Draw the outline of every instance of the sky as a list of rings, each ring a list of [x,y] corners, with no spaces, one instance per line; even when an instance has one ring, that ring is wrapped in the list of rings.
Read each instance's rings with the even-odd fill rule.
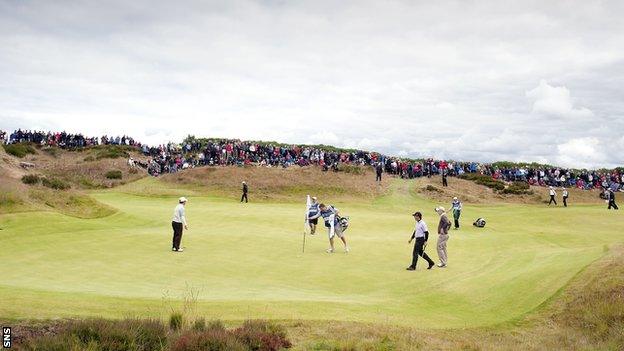
[[[128,135],[151,144],[179,141],[187,135],[278,141],[290,143],[322,143],[415,158],[427,157],[488,162],[497,160],[532,161],[575,167],[611,167],[624,165],[624,11],[623,1],[276,1],[143,1],[57,1],[0,0],[0,129],[64,130],[92,135]]]

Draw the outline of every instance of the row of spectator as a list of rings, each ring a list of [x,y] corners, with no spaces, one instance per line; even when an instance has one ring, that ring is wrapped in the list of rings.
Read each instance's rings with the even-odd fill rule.
[[[237,140],[219,139],[210,139],[198,140],[189,138],[180,144],[171,143],[154,146],[143,144],[127,136],[116,136],[86,137],[81,134],[71,134],[63,132],[17,131],[10,134],[0,131],[0,139],[7,143],[28,142],[64,148],[78,148],[97,145],[125,145],[137,147],[150,161],[137,163],[145,167],[151,175],[176,172],[183,169],[206,166],[232,166],[255,165],[271,167],[280,167],[316,165],[321,166],[324,170],[337,169],[339,164],[365,165],[379,167],[387,173],[406,178],[412,178],[444,174],[450,176],[456,176],[466,173],[479,173],[506,181],[521,181],[543,186],[571,186],[583,189],[601,188],[605,189],[622,190],[624,185],[624,173],[621,168],[608,171],[585,170],[579,171],[556,167],[504,167],[473,162],[459,162],[428,159],[421,162],[386,156],[375,152],[337,150],[329,147],[292,145],[288,146]]]

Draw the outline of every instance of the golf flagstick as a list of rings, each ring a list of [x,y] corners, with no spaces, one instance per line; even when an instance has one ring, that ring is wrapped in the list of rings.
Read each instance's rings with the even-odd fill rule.
[[[303,238],[302,253],[306,252],[305,251],[305,249],[306,233],[309,227],[309,221],[308,217],[309,209],[311,205],[311,200],[310,195],[307,195],[306,202],[305,219],[304,223]]]

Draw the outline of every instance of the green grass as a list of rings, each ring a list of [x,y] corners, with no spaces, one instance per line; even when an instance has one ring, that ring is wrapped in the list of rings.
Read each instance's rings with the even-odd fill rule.
[[[22,158],[29,154],[36,154],[36,152],[34,148],[31,144],[27,143],[18,143],[14,144],[10,144],[1,146],[4,148],[5,152],[11,155],[15,156],[19,158]]]
[[[209,319],[240,320],[252,318],[353,321],[400,325],[421,328],[458,328],[491,325],[519,319],[545,302],[586,266],[604,255],[605,247],[624,241],[624,217],[618,212],[609,212],[602,206],[573,206],[569,208],[519,205],[477,206],[466,205],[462,214],[463,226],[460,231],[452,231],[449,243],[449,268],[405,272],[411,258],[411,248],[407,242],[413,226],[412,212],[421,209],[431,230],[435,231],[437,217],[432,209],[437,204],[418,197],[408,181],[396,180],[389,195],[367,202],[334,203],[331,199],[319,199],[333,204],[352,219],[347,233],[352,249],[350,254],[326,254],[327,240],[324,231],[307,239],[306,254],[301,253],[303,203],[238,203],[238,199],[198,197],[172,189],[152,189],[152,196],[124,194],[125,187],[92,193],[95,199],[119,211],[105,218],[81,219],[50,212],[15,213],[0,216],[3,274],[0,284],[0,316],[13,319],[97,316],[119,318],[130,316],[166,318],[172,310],[185,307],[184,298],[194,291],[193,311]],[[187,213],[190,228],[183,237],[184,254],[170,253],[172,211],[180,195],[190,196]],[[478,216],[489,220],[486,229],[473,228],[470,224]],[[433,239],[426,251],[437,260]]]

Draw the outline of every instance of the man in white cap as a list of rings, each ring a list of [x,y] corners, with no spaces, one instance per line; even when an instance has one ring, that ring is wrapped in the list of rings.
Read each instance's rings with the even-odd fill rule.
[[[320,210],[319,205],[317,198],[315,196],[311,198],[312,202],[309,208],[308,209],[308,220],[310,229],[310,233],[311,235],[315,235],[315,233],[316,227],[318,223],[318,219],[320,216]]]
[[[451,223],[447,216],[444,207],[436,207],[435,210],[439,215],[440,219],[438,227],[438,232],[437,251],[439,258],[440,262],[437,266],[442,268],[446,267],[448,258],[447,253],[447,243],[449,238],[448,231],[451,227]]]
[[[172,224],[173,230],[172,251],[178,252],[182,252],[184,248],[180,248],[181,241],[183,232],[183,228],[188,230],[188,228],[185,216],[185,206],[188,200],[184,197],[179,197],[179,204],[175,207],[173,217]]]
[[[553,187],[551,186],[550,185],[549,190],[550,200],[548,204],[549,207],[553,201],[556,207],[557,205],[557,203],[555,198],[556,194],[556,193]]]
[[[454,229],[456,230],[460,228],[459,222],[460,214],[461,216],[462,205],[461,201],[459,201],[457,197],[454,197],[453,200],[452,205],[452,209],[454,220]]]

